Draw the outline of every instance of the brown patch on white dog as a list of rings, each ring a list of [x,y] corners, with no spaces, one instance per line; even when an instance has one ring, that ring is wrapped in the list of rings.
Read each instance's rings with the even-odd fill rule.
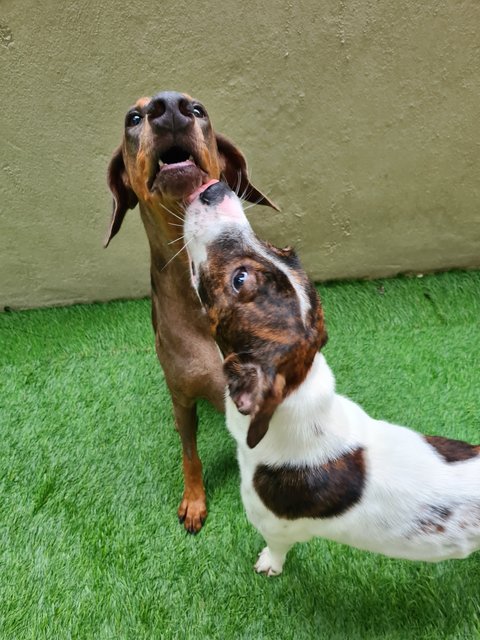
[[[253,484],[259,496],[265,505],[280,518],[292,519],[301,518],[327,518],[340,515],[358,503],[362,495],[366,475],[365,462],[362,447],[320,465],[288,466],[275,467],[266,465],[259,465],[254,473]]]
[[[425,436],[425,439],[447,463],[453,463],[465,461],[480,455],[480,446],[471,444],[463,441],[437,436]]]

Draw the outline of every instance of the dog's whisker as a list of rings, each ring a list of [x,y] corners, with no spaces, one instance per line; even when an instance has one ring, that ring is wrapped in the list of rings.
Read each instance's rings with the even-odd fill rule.
[[[179,215],[165,207],[163,208],[171,215],[175,218],[179,220],[179,221],[183,223],[184,219]]]
[[[263,199],[263,195],[260,195],[258,199],[252,203],[243,206],[244,210],[245,211],[259,204],[260,204]],[[271,189],[270,191],[266,191],[264,194],[265,197],[269,198],[271,193]],[[244,197],[247,193],[248,189],[248,185],[247,187],[241,199],[244,199]]]
[[[184,244],[180,250],[163,266],[162,271],[182,252],[188,245],[193,239],[193,238],[188,241],[188,242]]]
[[[167,243],[170,245],[175,243],[181,240],[184,240],[184,236],[181,236]]]
[[[179,215],[171,210],[163,204],[162,203],[162,208],[164,209],[173,216],[179,220],[183,223],[184,219],[184,218]]]
[[[241,199],[247,194],[249,189],[251,188],[253,171],[251,170],[250,169],[249,174],[247,177],[247,183],[245,188],[241,197]]]
[[[262,197],[259,197],[259,198],[250,204],[243,207],[244,211],[245,211],[254,207],[259,204],[262,199]]]
[[[247,183],[244,190],[240,196],[239,196],[241,200],[244,200],[248,194],[250,189],[251,190],[252,190],[251,183],[251,176],[248,177]],[[261,200],[262,198],[260,195],[259,198],[254,204],[258,204]]]
[[[182,224],[175,223],[169,222],[167,223],[171,226],[180,227],[178,228],[183,228],[184,225]]]
[[[175,217],[180,217],[183,221],[183,217],[180,216],[179,213],[177,213],[173,211],[169,208],[168,208],[163,202],[161,206],[162,206],[167,212],[171,214]]]
[[[248,190],[252,188],[250,184],[250,178],[247,179],[247,184],[245,185],[245,189],[239,195],[240,200],[244,200],[247,194],[248,194]]]
[[[239,196],[241,184],[241,170],[238,170],[237,173],[237,180],[236,187],[234,191],[237,196]]]

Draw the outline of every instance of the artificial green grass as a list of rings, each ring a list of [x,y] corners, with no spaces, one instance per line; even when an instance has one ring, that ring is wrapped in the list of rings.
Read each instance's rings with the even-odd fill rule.
[[[179,437],[173,427],[168,394],[154,352],[148,301],[138,301],[0,314],[0,639],[91,639],[282,638],[480,638],[480,553],[462,561],[451,561],[433,565],[393,560],[320,540],[297,546],[290,553],[282,576],[270,579],[255,574],[251,567],[264,542],[247,522],[240,501],[234,447],[221,417],[205,404],[201,406],[200,452],[204,465],[210,515],[203,530],[195,537],[185,534],[175,517],[182,489]],[[372,415],[408,425],[424,432],[480,442],[480,272],[459,272],[421,278],[321,285],[330,340],[324,352],[336,375],[338,390],[361,403]]]

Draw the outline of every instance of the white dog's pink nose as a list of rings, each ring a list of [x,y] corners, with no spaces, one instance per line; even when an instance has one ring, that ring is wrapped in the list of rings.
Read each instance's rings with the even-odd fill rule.
[[[226,225],[243,226],[248,225],[240,200],[225,182],[212,180],[193,192],[189,198],[189,205],[186,210],[185,225],[186,234],[191,231],[190,226],[191,218],[195,219],[195,235],[206,232],[210,240],[219,232],[220,228]]]
[[[184,236],[185,242],[192,267],[192,274],[198,273],[200,264],[206,260],[208,247],[217,240],[219,236],[253,237],[253,232],[245,215],[240,199],[224,182],[213,180],[195,191],[191,196],[190,203],[185,210],[184,227]],[[193,277],[194,287],[196,282],[194,275]]]
[[[201,208],[214,210],[219,217],[223,217],[234,220],[239,217],[243,222],[244,216],[240,201],[226,183],[216,180],[212,180],[207,183],[195,191],[191,196],[190,203],[194,202]]]

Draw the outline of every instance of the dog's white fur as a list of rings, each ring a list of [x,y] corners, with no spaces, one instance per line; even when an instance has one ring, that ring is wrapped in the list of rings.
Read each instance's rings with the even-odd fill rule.
[[[241,477],[241,494],[248,518],[268,542],[255,567],[257,571],[273,575],[281,573],[287,551],[295,543],[319,536],[392,557],[430,561],[465,557],[480,546],[480,456],[454,464],[447,463],[421,435],[409,429],[371,418],[354,402],[336,393],[333,375],[323,355],[319,353],[304,383],[288,396],[275,412],[266,435],[253,450],[245,443],[250,418],[240,414],[231,399],[227,398],[227,426],[236,441]],[[258,465],[281,466],[321,465],[359,447],[364,449],[366,468],[366,482],[360,501],[340,516],[289,520],[277,517],[263,504],[253,486],[253,474]],[[450,511],[449,517],[438,521],[443,530],[422,530],[421,522],[427,519],[436,520],[431,508],[436,506]]]
[[[335,392],[334,377],[322,354],[318,353],[303,383],[277,407],[265,436],[252,450],[245,441],[251,417],[240,414],[232,400],[227,396],[226,405],[227,427],[236,441],[241,477],[241,494],[248,518],[268,543],[259,556],[255,569],[268,575],[281,574],[287,552],[293,544],[319,536],[367,550],[398,558],[431,561],[466,557],[480,546],[480,455],[461,462],[448,463],[423,436],[407,428],[371,418],[360,406]],[[255,471],[260,464],[271,468],[316,466],[334,461],[359,448],[363,450],[365,477],[361,498],[340,515],[330,517],[289,519],[278,517],[266,506],[257,493],[253,480]],[[235,215],[221,210],[213,212],[196,201],[187,212],[185,224],[186,236],[197,275],[201,261],[207,260],[207,246],[230,225],[249,227],[238,202]],[[251,238],[250,249],[255,246],[255,236],[247,232],[243,238]]]

